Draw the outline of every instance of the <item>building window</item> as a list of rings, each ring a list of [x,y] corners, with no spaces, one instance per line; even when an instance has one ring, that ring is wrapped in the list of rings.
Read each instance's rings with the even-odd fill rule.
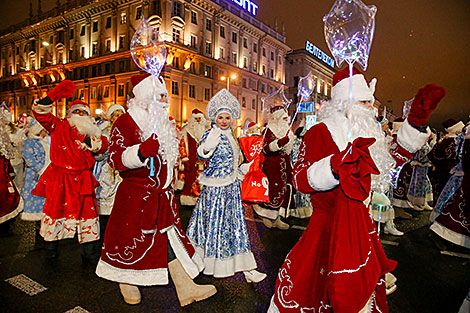
[[[74,29],[70,29],[69,39],[74,39]]]
[[[173,28],[172,35],[173,42],[179,42],[180,40],[180,30],[175,28]]]
[[[172,16],[177,16],[182,17],[182,6],[180,2],[176,1],[172,3],[174,4],[173,5]]]
[[[225,51],[223,47],[220,47],[220,50],[219,55],[220,53],[219,57],[222,59],[225,59]]]
[[[251,109],[252,107],[252,109],[256,109],[256,104],[255,99],[252,99]]]
[[[248,58],[247,57],[243,57],[243,66],[246,70],[248,67]]]
[[[195,66],[195,62],[191,62],[189,72],[194,73],[196,72]]]
[[[191,11],[191,23],[197,25],[197,12],[193,11]]]
[[[247,39],[248,38],[243,38],[243,46],[244,48],[248,48]]]
[[[110,73],[110,63],[106,63],[104,66],[105,70],[104,74],[107,75],[111,74]]]
[[[225,28],[224,26],[220,26],[220,30],[219,34],[220,32],[220,37],[223,38],[225,38]]]
[[[206,55],[209,55],[210,56],[212,51],[212,47],[211,42],[207,41],[206,40],[205,51]]]
[[[196,98],[195,93],[195,85],[189,85],[189,97],[192,98]]]
[[[205,88],[204,91],[204,100],[209,101],[211,97],[211,95],[210,88]]]
[[[83,25],[81,27],[80,36],[84,36],[85,34],[85,27],[87,26]]]
[[[270,69],[270,78],[273,79],[274,75],[274,70],[272,69]]]
[[[82,89],[80,89],[79,93],[79,97],[78,98],[82,100],[84,99],[84,90]]]
[[[177,81],[172,81],[172,94],[175,95],[179,95],[179,85]]]
[[[98,45],[97,42],[93,42],[92,45],[92,55],[96,55],[98,51],[97,50]]]
[[[244,97],[242,97],[242,107],[246,108],[246,98]]]
[[[119,49],[123,49],[124,48],[125,36],[126,35],[120,35],[119,40]]]
[[[274,61],[274,52],[271,52],[271,60]]]
[[[177,68],[178,70],[179,66],[179,62],[180,64],[179,59],[179,57],[174,57],[174,59],[172,63],[172,67],[175,68]]]
[[[104,88],[104,92],[103,96],[104,98],[108,98],[109,96],[109,86],[105,86]]]
[[[106,52],[110,52],[111,50],[111,39],[107,39],[105,40]]]
[[[255,71],[256,73],[257,69],[257,62],[253,62],[253,71]]]
[[[120,21],[121,26],[122,24],[126,24],[127,22],[127,16],[125,12],[123,12],[122,14],[121,12]]]
[[[92,90],[91,95],[91,99],[96,99],[96,90],[97,92],[96,87],[93,87]]]
[[[236,52],[232,52],[232,64],[233,62],[236,66],[238,64],[237,60],[238,62],[237,54]]]
[[[205,65],[204,72],[204,76],[210,78],[212,78],[212,67],[209,65]]]
[[[119,84],[118,87],[118,97],[120,97],[124,96],[124,84]]]
[[[264,75],[262,76],[266,75],[266,69],[265,65],[262,65],[262,71],[261,75]]]
[[[232,32],[232,41],[233,43],[237,43],[237,33],[236,32]]]
[[[92,69],[92,73],[91,77],[96,77],[97,75],[97,66],[93,66]]]
[[[195,35],[191,35],[191,47],[196,49],[197,47],[197,37]]]
[[[257,43],[253,43],[253,52],[257,53]]]
[[[206,30],[211,31],[212,31],[212,21],[210,19],[206,19]]]
[[[124,72],[126,69],[126,65],[125,60],[121,60],[120,62],[119,60],[119,72]]]
[[[81,46],[80,49],[80,57],[85,57],[85,46]]]
[[[245,78],[243,78],[242,83],[243,88],[247,88],[248,87],[247,84],[247,79]]]
[[[92,32],[97,32],[98,30],[98,21],[93,21],[92,28]]]
[[[136,20],[140,20],[142,16],[142,7],[140,6],[136,8],[136,14],[135,18]]]
[[[261,86],[261,92],[264,93],[266,92],[266,85],[262,83]]]
[[[106,22],[106,29],[107,29],[111,28],[111,17],[107,17]]]
[[[265,58],[266,56],[266,50],[263,46],[262,50],[262,54]]]
[[[278,63],[281,64],[282,63],[281,56],[278,56]]]

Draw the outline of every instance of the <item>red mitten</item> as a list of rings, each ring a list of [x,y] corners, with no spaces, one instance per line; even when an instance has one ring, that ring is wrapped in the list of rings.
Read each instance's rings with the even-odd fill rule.
[[[142,143],[140,145],[139,150],[143,157],[147,158],[150,157],[154,157],[157,155],[159,148],[160,145],[156,136],[152,135],[146,140]]]
[[[408,122],[415,126],[424,126],[428,121],[429,116],[433,110],[434,111],[438,104],[445,94],[445,88],[438,86],[434,84],[429,84],[419,89],[411,105],[410,112],[408,116]]]
[[[61,99],[65,98],[69,98],[73,96],[73,92],[75,91],[76,87],[76,86],[72,81],[68,80],[63,80],[65,81],[60,82],[56,87],[47,93],[48,97],[54,102]]]
[[[278,140],[278,145],[279,147],[283,147],[285,145],[289,142],[289,130],[286,135],[282,138]]]
[[[351,148],[352,144],[350,142],[347,147],[342,151],[336,154],[332,155],[331,159],[330,160],[332,170],[335,175],[337,175],[339,166],[341,163],[345,155],[346,154],[351,152]]]

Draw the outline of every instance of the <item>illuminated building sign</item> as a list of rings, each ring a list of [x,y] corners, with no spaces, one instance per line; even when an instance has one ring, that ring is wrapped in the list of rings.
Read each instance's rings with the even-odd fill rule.
[[[258,6],[258,5],[253,2],[249,0],[230,0],[247,11],[251,14],[255,16],[257,12]]]
[[[301,102],[297,104],[297,112],[299,113],[303,113],[314,112],[315,110],[315,103],[313,102]]]
[[[307,115],[306,117],[306,121],[305,126],[308,130],[309,129],[316,124],[317,124],[317,120],[316,115]]]
[[[306,41],[306,50],[323,62],[333,68],[334,68],[334,60],[321,50],[314,45],[308,41]]]

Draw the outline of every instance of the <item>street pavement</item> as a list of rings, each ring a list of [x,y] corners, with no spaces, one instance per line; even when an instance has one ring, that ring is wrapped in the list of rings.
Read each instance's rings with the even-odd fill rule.
[[[82,265],[79,246],[76,239],[64,240],[60,242],[58,259],[50,260],[45,258],[44,244],[37,234],[37,223],[21,221],[18,217],[12,225],[9,235],[0,238],[0,312],[49,312],[53,313],[120,312],[189,312],[197,313],[266,312],[274,289],[277,273],[286,255],[299,239],[308,221],[302,220],[288,219],[289,224],[296,225],[289,230],[267,229],[253,214],[251,208],[246,208],[247,222],[253,252],[258,264],[258,270],[269,274],[265,280],[257,284],[250,284],[245,281],[242,272],[228,279],[216,279],[201,274],[194,280],[198,283],[211,283],[217,287],[218,293],[210,299],[180,308],[173,284],[165,286],[141,287],[142,303],[134,306],[124,304],[119,291],[118,284],[98,278],[94,273],[94,267]],[[409,212],[413,214],[412,220],[396,220],[397,227],[407,233],[402,237],[382,235],[382,242],[387,255],[398,262],[394,275],[398,278],[398,290],[388,297],[389,309],[391,313],[445,313],[457,312],[470,286],[470,258],[465,254],[470,252],[450,245],[444,246],[442,242],[436,242],[430,237],[428,217],[430,212]],[[191,214],[191,207],[183,207],[180,212],[185,230]],[[458,257],[441,253],[437,246],[448,251],[460,253]]]

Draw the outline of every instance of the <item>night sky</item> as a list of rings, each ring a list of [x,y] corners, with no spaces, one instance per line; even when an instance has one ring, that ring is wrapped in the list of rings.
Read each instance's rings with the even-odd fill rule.
[[[401,115],[403,101],[412,98],[420,87],[428,83],[433,83],[444,86],[447,90],[447,94],[431,117],[431,124],[440,128],[440,123],[450,117],[468,122],[470,113],[470,0],[366,0],[367,5],[375,5],[377,9],[375,35],[370,53],[369,66],[365,75],[369,79],[375,76],[378,80],[375,96],[384,104],[391,107],[396,115]],[[304,48],[306,39],[330,55],[324,37],[322,17],[330,10],[334,0],[252,0],[260,6],[256,17],[272,27],[277,16],[279,28],[285,23],[287,44],[294,49]],[[17,0],[13,1],[1,0],[3,10],[0,13],[0,29],[28,18],[30,1]],[[57,0],[42,0],[42,10],[46,11],[54,6]],[[34,12],[37,12],[37,0],[35,0]]]

